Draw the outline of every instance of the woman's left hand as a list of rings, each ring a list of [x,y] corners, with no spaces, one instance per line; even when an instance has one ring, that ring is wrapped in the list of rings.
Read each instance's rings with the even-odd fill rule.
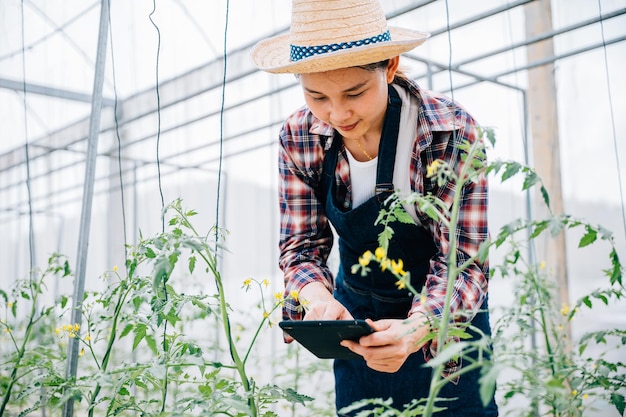
[[[427,317],[423,314],[418,314],[406,319],[385,319],[377,321],[366,320],[375,331],[369,335],[361,337],[358,342],[346,340],[342,341],[341,345],[362,356],[370,368],[382,372],[393,373],[397,372],[409,356],[420,349],[426,342],[420,342],[429,331],[429,323]]]

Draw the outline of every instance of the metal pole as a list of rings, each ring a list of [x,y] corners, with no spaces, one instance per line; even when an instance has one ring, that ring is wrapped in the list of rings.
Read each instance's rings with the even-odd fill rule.
[[[96,63],[95,69],[89,132],[86,159],[86,168],[83,197],[77,256],[77,262],[74,288],[72,318],[72,324],[80,324],[82,320],[82,304],[84,293],[88,246],[93,196],[101,111],[103,99],[102,94],[103,87],[108,35],[109,13],[109,0],[102,0]],[[76,375],[79,349],[79,338],[69,338],[68,353],[66,368],[66,379],[75,379]],[[69,398],[63,405],[63,417],[73,417],[74,402],[73,398]]]

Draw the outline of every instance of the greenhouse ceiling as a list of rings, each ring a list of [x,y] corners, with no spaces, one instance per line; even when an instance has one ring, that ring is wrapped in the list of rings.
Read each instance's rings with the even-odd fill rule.
[[[153,181],[157,157],[164,176],[184,170],[219,171],[221,161],[241,157],[244,164],[264,149],[272,147],[278,125],[288,111],[298,105],[294,78],[262,74],[251,65],[247,51],[261,38],[287,30],[290,10],[285,1],[109,1],[107,19],[102,21],[102,1],[81,2],[30,0],[10,0],[0,3],[0,111],[3,116],[3,139],[0,143],[0,224],[13,221],[28,212],[43,213],[79,205],[83,195],[89,132],[94,112],[99,112],[95,192],[106,192],[120,169],[125,181]],[[552,0],[551,30],[531,34],[526,32],[526,10],[535,0],[465,0],[435,1],[397,0],[383,2],[391,24],[404,25],[432,33],[430,41],[405,57],[415,79],[424,86],[454,95],[490,124],[510,126],[500,142],[503,155],[518,155],[527,144],[524,123],[525,104],[519,104],[527,87],[527,70],[551,64],[556,67],[561,141],[570,141],[581,130],[572,128],[580,117],[579,109],[592,100],[599,114],[624,114],[624,98],[610,91],[624,91],[621,73],[626,55],[626,9],[623,1]],[[612,146],[625,130],[622,119],[612,129],[603,121],[602,146]],[[528,48],[548,40],[554,42],[553,55],[529,61]],[[595,146],[581,139],[575,147],[566,146],[564,158],[583,157]],[[565,193],[574,193],[583,175],[572,169],[572,175],[565,171]],[[513,94],[512,106],[489,106],[494,88],[501,94]],[[102,94],[95,94],[99,44],[102,55]],[[599,175],[616,178],[614,160]],[[616,149],[617,165],[625,153],[624,149]],[[107,36],[98,38],[104,23]],[[232,169],[232,175],[248,175]],[[585,136],[591,133],[590,127],[583,129]]]

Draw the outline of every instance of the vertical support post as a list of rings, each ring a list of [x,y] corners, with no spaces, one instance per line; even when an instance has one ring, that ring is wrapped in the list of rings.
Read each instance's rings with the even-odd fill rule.
[[[554,214],[560,214],[564,212],[563,198],[562,194],[558,116],[554,63],[544,65],[528,70],[528,105],[533,147],[534,168],[542,180],[550,196],[550,206]],[[547,238],[537,253],[539,260],[545,260],[547,266],[554,276],[558,291],[559,304],[569,303],[569,291],[567,267],[565,234],[561,233],[553,238]],[[552,24],[551,0],[538,0],[525,5],[526,36],[530,38],[553,31]],[[552,38],[527,46],[527,58],[529,63],[554,57],[554,47]],[[538,203],[536,214],[548,214],[543,204]],[[566,332],[569,341],[571,341],[571,329],[567,325]]]
[[[80,325],[82,320],[82,305],[84,293],[90,226],[97,154],[101,112],[103,99],[102,95],[106,58],[109,18],[109,0],[102,0],[96,61],[94,79],[86,161],[86,167],[78,245],[73,298],[72,323]],[[69,338],[68,353],[66,368],[66,379],[72,379],[76,377],[79,348],[79,338]],[[70,397],[63,405],[63,417],[72,417],[74,413],[74,400]]]

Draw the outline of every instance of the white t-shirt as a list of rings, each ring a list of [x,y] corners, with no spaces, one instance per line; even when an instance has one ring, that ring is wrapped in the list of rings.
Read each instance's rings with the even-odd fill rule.
[[[418,111],[418,104],[416,99],[400,86],[392,85],[398,92],[402,102],[400,122],[393,179],[395,189],[403,198],[411,193],[410,178],[409,172],[414,141],[416,137],[416,123]],[[378,157],[370,161],[361,162],[356,160],[348,150],[348,158],[350,170],[352,207],[356,207],[375,195],[376,176]],[[404,204],[405,211],[419,224],[415,209],[413,205]]]

